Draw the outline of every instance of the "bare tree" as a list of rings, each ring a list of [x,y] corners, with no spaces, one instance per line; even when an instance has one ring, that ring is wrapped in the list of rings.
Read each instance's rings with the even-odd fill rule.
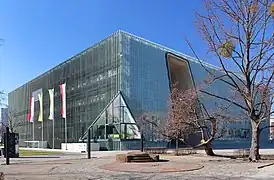
[[[234,91],[238,94],[240,101],[235,100],[219,94],[203,91],[203,93],[213,97],[233,104],[243,111],[250,120],[252,127],[252,137],[249,157],[250,161],[256,161],[260,159],[259,152],[259,135],[261,131],[260,126],[261,122],[269,118],[270,115],[274,113],[270,108],[273,103],[273,98],[274,54],[274,35],[273,31],[274,3],[272,0],[204,0],[206,13],[196,13],[197,21],[197,26],[203,36],[205,41],[208,45],[209,52],[217,58],[221,66],[222,75],[217,75],[205,68],[214,79],[213,81],[220,81],[228,85]],[[227,65],[232,63],[236,68],[232,71]],[[188,42],[195,56],[199,60],[198,56],[189,42]],[[200,61],[202,65],[204,64]]]
[[[226,105],[221,106],[216,102],[212,108],[208,107],[204,101],[203,94],[201,94],[201,91],[211,84],[201,84],[201,85],[185,90],[178,88],[174,84],[171,93],[171,97],[172,109],[169,110],[169,114],[171,114],[167,120],[172,124],[181,124],[185,127],[184,136],[187,137],[191,134],[195,133],[195,134],[199,135],[201,139],[199,144],[194,145],[195,148],[204,147],[206,154],[211,156],[215,155],[212,149],[212,141],[221,137],[223,137],[222,129],[225,128],[228,121],[232,121],[227,115],[228,113],[227,111],[230,105],[224,106]],[[171,132],[167,125],[167,132]],[[186,138],[185,140],[186,144],[189,144]],[[234,117],[233,122],[236,120]]]
[[[157,121],[152,117],[156,117],[155,113],[151,112],[148,112],[141,115],[138,120],[140,129],[145,138],[149,138],[152,139],[153,134],[158,134],[158,138],[162,138],[160,139],[170,141],[174,140],[176,141],[176,145],[175,150],[177,152],[179,145],[179,141],[184,142],[182,143],[187,144],[185,140],[188,134],[187,132],[191,132],[190,130],[191,126],[186,123],[181,123],[170,117],[170,120],[166,119],[161,121]]]
[[[7,105],[3,102],[6,98],[6,93],[5,95],[4,91],[0,91],[0,106],[7,108],[8,110],[5,115],[6,119],[7,117],[7,122],[2,122],[1,120],[1,126],[7,128],[5,127],[9,127],[11,133],[15,132],[16,128],[20,126],[24,123],[24,122],[23,118],[22,120],[18,118],[19,116],[17,115],[17,111],[14,109],[9,108],[8,105]],[[0,132],[2,129],[1,127]],[[2,131],[1,133],[3,133]]]
[[[178,141],[180,140],[184,142],[185,144],[189,144],[187,142],[188,135],[196,131],[196,126],[193,122],[197,119],[196,115],[196,111],[197,103],[196,104],[197,95],[193,89],[190,89],[183,91],[176,87],[176,84],[174,84],[171,89],[171,93],[169,103],[169,109],[165,120],[164,133],[176,140],[176,150],[178,147]]]
[[[207,155],[214,155],[211,144],[213,140],[217,138],[222,136],[221,129],[218,132],[218,124],[227,120],[226,112],[225,110],[229,107],[221,108],[216,106],[213,111],[209,110],[200,99],[201,94],[199,88],[192,88],[185,90],[176,87],[176,84],[172,86],[169,104],[169,109],[165,121],[161,123],[153,121],[148,114],[141,116],[141,122],[152,124],[155,128],[154,130],[169,140],[176,140],[176,153],[178,148],[178,142],[181,141],[190,147],[197,148],[203,146]],[[200,143],[194,144],[189,142],[190,135],[195,135],[200,136],[197,138],[201,138]],[[222,128],[223,128],[225,123],[222,123]]]
[[[8,110],[5,116],[6,116],[7,120],[7,122],[5,123],[1,121],[1,125],[5,127],[9,127],[10,132],[12,133],[16,132],[16,128],[22,125],[23,125],[24,121],[23,119],[19,119],[17,114],[16,110],[10,109],[8,107]]]

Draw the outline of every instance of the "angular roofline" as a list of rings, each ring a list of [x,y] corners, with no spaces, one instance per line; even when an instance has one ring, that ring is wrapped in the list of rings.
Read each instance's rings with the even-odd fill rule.
[[[196,58],[193,57],[182,53],[167,47],[157,43],[151,41],[136,35],[130,33],[122,30],[118,30],[121,32],[134,38],[146,43],[155,47],[164,51],[172,53],[183,58],[187,60],[189,60],[196,63],[201,63],[205,66],[216,70],[220,70],[220,67],[216,66],[213,65],[204,61],[201,61]]]
[[[115,99],[117,97],[122,93],[119,92],[121,91],[117,92],[114,96],[107,104],[100,112],[97,116],[98,117],[95,117],[94,121],[89,125],[87,129],[82,135],[79,139],[79,141],[83,140],[87,134],[88,133],[88,129],[89,129],[97,122],[100,117],[106,110]]]
[[[75,55],[69,57],[68,59],[61,63],[51,68],[45,72],[31,80],[26,82],[22,85],[16,88],[10,92],[8,94],[24,86],[25,85],[41,78],[48,74],[54,70],[59,68],[68,63],[72,61],[79,56],[84,53],[95,47],[100,44],[100,43],[117,34],[121,34],[120,33],[127,35],[144,43],[152,46],[156,48],[160,49],[164,51],[173,53],[186,59],[196,63],[202,63],[207,67],[217,70],[220,70],[220,67],[215,66],[206,62],[202,61],[201,62],[197,59],[185,54],[179,52],[172,49],[159,44],[148,40],[144,38],[138,36],[122,30],[118,30],[113,33],[109,35],[103,39],[91,46],[78,53]]]
[[[8,93],[8,94],[22,87],[27,84],[39,79],[56,69],[61,67],[66,64],[72,61],[78,56],[79,56],[84,53],[88,51],[90,49],[95,47],[100,44],[100,43],[117,34],[121,31],[119,30],[107,36],[98,42],[97,42],[94,44],[83,50],[75,55],[71,56],[66,60],[51,68],[45,72],[39,75],[33,79],[24,83],[24,84],[16,88],[12,91]]]

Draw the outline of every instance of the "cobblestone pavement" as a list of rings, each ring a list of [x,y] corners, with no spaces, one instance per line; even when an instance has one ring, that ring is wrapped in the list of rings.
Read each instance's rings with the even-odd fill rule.
[[[205,167],[201,169],[189,172],[163,173],[143,173],[127,172],[111,171],[102,169],[101,166],[115,162],[115,153],[110,153],[103,156],[98,156],[89,160],[83,155],[66,155],[58,157],[23,158],[17,159],[11,159],[11,166],[2,165],[6,162],[3,158],[0,158],[0,171],[4,171],[6,179],[21,179],[36,180],[45,179],[49,180],[58,179],[74,180],[81,179],[105,179],[109,180],[115,179],[119,180],[150,179],[154,180],[167,179],[187,179],[191,180],[195,179],[199,180],[210,179],[208,180],[215,179],[221,180],[226,179],[248,179],[253,180],[274,179],[274,175],[273,166],[266,167],[261,169],[256,168],[259,166],[271,162],[255,163],[250,163],[240,160],[236,160],[214,157],[207,157],[203,155],[184,156],[176,157],[166,156],[161,158],[168,159],[174,163],[183,163],[187,164],[192,163],[199,164]]]

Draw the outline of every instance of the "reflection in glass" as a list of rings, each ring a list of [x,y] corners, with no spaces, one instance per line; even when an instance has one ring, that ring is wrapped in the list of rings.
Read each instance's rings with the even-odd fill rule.
[[[90,127],[92,129],[93,133],[93,138],[96,139],[140,139],[141,136],[139,130],[138,126],[137,126],[135,121],[120,92],[115,97],[108,105],[100,114],[92,124]],[[83,137],[84,139],[87,135],[87,131]]]

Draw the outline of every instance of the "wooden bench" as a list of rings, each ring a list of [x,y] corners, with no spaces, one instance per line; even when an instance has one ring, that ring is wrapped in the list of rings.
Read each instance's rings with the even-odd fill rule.
[[[175,148],[174,153],[177,155],[185,155],[196,154],[197,152],[197,150],[192,148],[179,148],[176,150]]]
[[[151,155],[147,153],[137,153],[129,152],[131,153],[123,154],[117,154],[116,157],[116,161],[119,162],[127,163],[128,161],[128,163],[133,162],[158,162],[159,160],[159,155],[153,155],[153,154]]]
[[[248,149],[238,149],[234,151],[233,150],[233,155],[239,157],[248,157],[250,152],[250,150]]]

